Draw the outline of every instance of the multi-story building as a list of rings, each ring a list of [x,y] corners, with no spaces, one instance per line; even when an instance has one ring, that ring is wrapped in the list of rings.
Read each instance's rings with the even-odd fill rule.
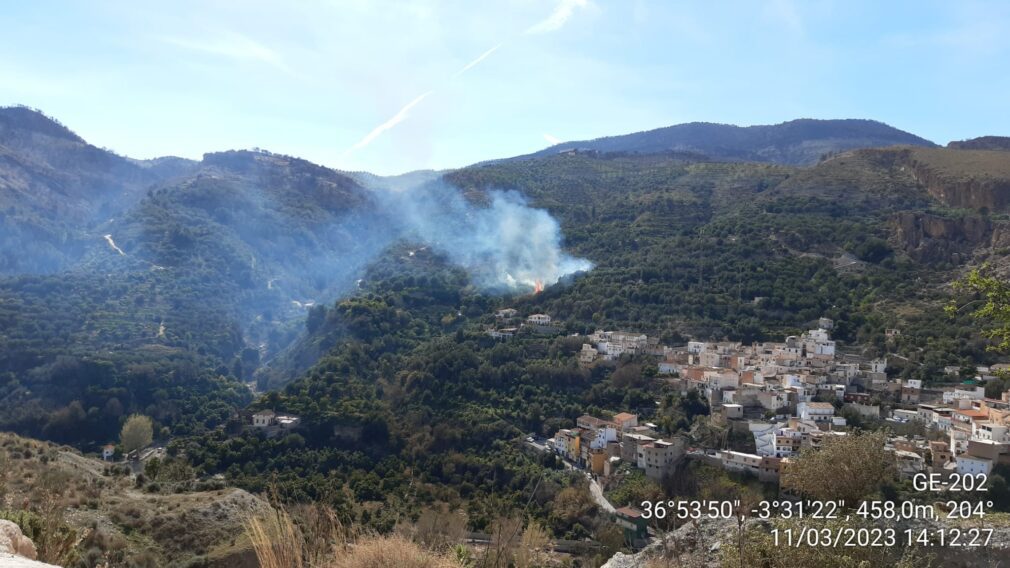
[[[654,480],[660,480],[668,473],[672,471],[674,466],[685,453],[685,445],[682,439],[678,438],[671,441],[659,440],[638,446],[637,467],[644,470],[647,477]]]

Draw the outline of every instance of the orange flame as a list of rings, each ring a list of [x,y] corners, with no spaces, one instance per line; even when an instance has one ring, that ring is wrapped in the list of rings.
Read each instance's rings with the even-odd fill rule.
[[[534,294],[538,294],[544,290],[544,285],[542,280],[537,279],[536,281],[535,279],[534,290]]]

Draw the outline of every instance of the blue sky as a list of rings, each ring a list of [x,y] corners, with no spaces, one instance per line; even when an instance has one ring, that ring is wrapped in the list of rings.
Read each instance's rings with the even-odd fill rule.
[[[545,0],[384,2],[360,0],[261,2],[256,0],[147,2],[41,0],[6,4],[0,36],[0,104],[26,103],[59,119],[93,143],[139,159],[169,154],[195,158],[208,151],[260,147],[343,169],[389,174],[423,168],[444,168],[534,151],[554,140],[584,139],[694,121],[765,125],[800,117],[877,119],[941,143],[986,134],[1010,134],[1010,2],[835,0],[702,1],[652,0]]]

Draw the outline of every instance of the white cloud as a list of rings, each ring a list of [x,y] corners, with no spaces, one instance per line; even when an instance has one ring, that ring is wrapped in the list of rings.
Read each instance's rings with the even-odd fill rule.
[[[560,144],[562,141],[558,138],[545,132],[542,136],[549,144],[554,145]]]
[[[410,110],[435,91],[428,91],[415,98],[403,107],[392,117],[374,129],[352,147],[349,151],[363,148],[368,145],[384,132],[396,126],[407,118]]]
[[[234,32],[224,32],[217,36],[208,38],[192,38],[172,36],[158,38],[165,43],[193,51],[225,57],[238,60],[253,61],[270,65],[287,71],[287,67],[279,53],[268,47],[244,35]]]
[[[575,12],[576,8],[583,8],[587,6],[587,0],[560,0],[554,11],[545,19],[532,26],[526,30],[526,34],[536,34],[552,32],[557,30],[564,26],[566,22],[570,19]]]

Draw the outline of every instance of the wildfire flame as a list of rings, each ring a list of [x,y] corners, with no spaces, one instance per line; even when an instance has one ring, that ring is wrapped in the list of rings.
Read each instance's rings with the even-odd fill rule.
[[[542,280],[538,279],[536,279],[534,285],[534,294],[538,294],[544,290],[544,285]]]

